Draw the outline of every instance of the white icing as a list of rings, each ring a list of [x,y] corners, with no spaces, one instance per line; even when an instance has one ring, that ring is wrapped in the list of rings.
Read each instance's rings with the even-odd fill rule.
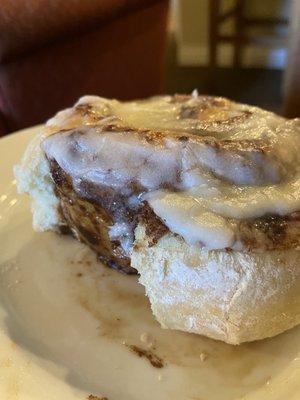
[[[196,98],[200,95],[199,94],[197,89],[194,89],[191,94],[192,96],[192,97]]]
[[[125,254],[129,255],[130,253],[131,248],[133,240],[133,233],[131,228],[128,224],[128,223],[122,221],[116,223],[112,226],[110,228],[108,233],[111,240],[119,240],[123,249],[125,252]]]
[[[129,206],[135,210],[140,202],[140,197],[132,194],[130,187],[132,181],[141,188],[141,194],[148,193],[145,197],[157,215],[164,220],[170,230],[182,235],[188,243],[203,243],[206,247],[217,249],[231,246],[234,241],[234,231],[227,218],[243,219],[260,217],[269,214],[285,215],[300,210],[300,181],[299,177],[300,153],[300,132],[298,120],[288,121],[271,113],[254,107],[233,103],[223,99],[205,100],[195,93],[187,100],[175,102],[170,96],[154,98],[144,101],[121,103],[117,101],[88,96],[81,99],[79,105],[88,104],[92,106],[92,113],[97,116],[96,126],[89,126],[94,120],[70,110],[65,111],[49,122],[50,126],[70,127],[73,123],[78,129],[52,135],[44,140],[43,147],[48,157],[54,159],[72,177],[75,189],[82,194],[80,186],[82,180],[111,187],[124,196],[130,197]],[[142,134],[126,128],[133,128],[160,130],[166,134],[147,141]],[[115,225],[111,231],[112,237],[120,237],[127,243],[131,227]],[[118,128],[116,132],[105,132],[105,124],[109,118]],[[162,187],[172,187],[174,192],[160,191]],[[187,139],[178,140],[178,136],[195,134]],[[180,113],[184,111],[187,107],[187,113],[183,118]],[[188,113],[193,112],[196,107],[197,117]],[[125,229],[126,235],[119,230]]]
[[[220,216],[209,211],[201,201],[196,198],[173,193],[166,193],[158,191],[147,196],[148,202],[154,211],[164,222],[169,229],[173,232],[179,234],[190,244],[201,244],[210,249],[216,249],[230,247],[234,244],[234,233],[225,219]]]
[[[85,179],[95,183],[107,185],[114,188],[126,190],[126,185],[133,180],[136,181],[145,188],[149,190],[159,187],[161,183],[174,182],[176,179],[176,171],[179,161],[178,151],[167,144],[165,148],[159,147],[154,147],[137,139],[137,134],[124,132],[116,133],[102,133],[96,130],[88,129],[82,134],[70,134],[66,133],[50,136],[44,143],[44,149],[49,158],[54,158],[65,171],[72,176],[76,187],[76,180]]]
[[[238,219],[257,218],[269,214],[287,215],[300,209],[300,179],[296,180],[280,186],[256,187],[236,187],[223,184],[216,186],[212,184],[202,184],[186,191],[175,193],[160,190],[149,193],[145,197],[154,211],[164,222],[171,231],[181,235],[187,243],[194,244],[199,242],[211,249],[219,249],[234,246],[234,231],[228,222],[228,218]]]

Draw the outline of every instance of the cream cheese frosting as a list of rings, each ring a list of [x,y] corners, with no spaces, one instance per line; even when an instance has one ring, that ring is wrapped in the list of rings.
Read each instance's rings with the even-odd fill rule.
[[[51,134],[44,139],[42,146],[48,158],[53,159],[72,177],[74,188],[84,197],[80,183],[84,180],[112,188],[127,198],[133,209],[138,208],[142,200],[147,202],[172,232],[179,234],[189,243],[198,243],[210,249],[234,248],[235,238],[235,226],[229,221],[258,218],[269,215],[285,216],[300,210],[300,175],[299,171],[300,145],[300,120],[288,120],[258,108],[232,102],[226,99],[195,95],[191,96],[164,96],[142,101],[124,103],[91,96],[83,97],[73,109],[61,112],[47,123]],[[124,219],[110,232],[126,232],[125,239],[130,236]]]

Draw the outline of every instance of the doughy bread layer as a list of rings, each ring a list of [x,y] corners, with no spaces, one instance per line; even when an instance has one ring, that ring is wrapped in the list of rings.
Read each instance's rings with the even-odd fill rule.
[[[239,344],[246,341],[252,341],[273,336],[300,323],[300,252],[296,250],[282,251],[272,251],[261,253],[247,253],[231,251],[210,251],[186,244],[182,238],[170,233],[163,236],[156,245],[148,245],[148,237],[145,233],[145,227],[140,224],[136,230],[136,240],[132,255],[132,265],[140,274],[140,281],[145,287],[154,314],[163,327],[201,334],[233,344]]]

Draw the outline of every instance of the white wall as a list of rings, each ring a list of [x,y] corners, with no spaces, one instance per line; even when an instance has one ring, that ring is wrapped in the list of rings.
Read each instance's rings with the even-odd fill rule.
[[[177,60],[180,65],[207,65],[208,59],[208,42],[209,38],[208,31],[208,18],[209,0],[173,0],[171,10],[171,27],[175,34],[177,45]],[[284,68],[286,61],[286,50],[284,45],[273,47],[261,47],[250,45],[245,48],[243,59],[243,65],[247,67],[255,67]],[[275,16],[288,16],[290,0],[248,0],[246,3],[246,14],[249,16],[266,16],[270,17]],[[223,44],[219,46],[218,54],[219,64],[222,66],[232,66],[232,48],[230,44]],[[233,33],[233,27],[230,20],[223,27],[223,33]],[[276,30],[268,31],[267,33],[274,34],[283,33],[287,29],[277,27]],[[224,9],[229,8],[234,2],[234,0],[223,0]],[[258,28],[250,30],[248,34],[254,34],[260,32]]]

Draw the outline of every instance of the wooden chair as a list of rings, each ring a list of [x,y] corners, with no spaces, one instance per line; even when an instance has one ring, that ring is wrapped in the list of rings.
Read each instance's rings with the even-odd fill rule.
[[[259,46],[274,45],[283,45],[286,41],[280,37],[276,37],[268,35],[263,35],[249,36],[247,33],[247,29],[254,26],[263,27],[268,27],[278,25],[288,25],[288,20],[281,18],[255,17],[247,17],[245,14],[245,5],[247,0],[235,0],[235,3],[233,7],[227,11],[222,13],[221,8],[222,0],[209,0],[209,66],[213,75],[217,67],[217,55],[218,45],[222,43],[230,43],[233,47],[233,67],[238,68],[242,67],[242,56],[245,45],[250,44]],[[231,18],[234,22],[234,35],[220,33],[220,25]]]
[[[284,84],[283,109],[283,115],[291,118],[300,117],[300,1],[294,0],[292,4],[291,18],[288,51],[288,59],[287,66],[285,70]]]

